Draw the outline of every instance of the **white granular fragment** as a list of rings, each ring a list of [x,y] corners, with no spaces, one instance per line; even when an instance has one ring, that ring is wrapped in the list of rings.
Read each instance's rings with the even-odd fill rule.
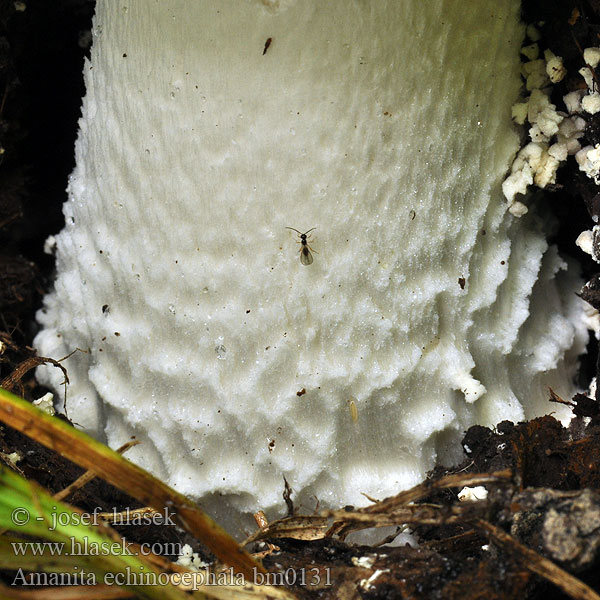
[[[600,48],[596,47],[585,48],[583,53],[584,55],[584,62],[591,67],[594,68],[599,64],[600,60]]]
[[[577,91],[570,92],[563,97],[566,109],[569,114],[576,113],[581,111],[581,100],[585,92],[582,90],[575,90]]]
[[[558,83],[566,76],[567,71],[563,63],[562,57],[554,55],[550,50],[545,50],[546,72],[551,83]]]
[[[522,47],[520,51],[526,58],[530,61],[538,59],[539,55],[539,47],[537,43],[534,43],[527,46]]]
[[[519,201],[514,201],[509,208],[509,212],[514,216],[519,218],[525,215],[528,211],[527,206],[523,203]],[[525,193],[524,191],[520,193]]]
[[[519,102],[521,103],[516,103],[512,106],[511,111],[512,117],[515,122],[520,125],[524,125],[525,121],[527,120],[528,110],[528,102]]]
[[[589,90],[589,91],[594,92],[595,88],[594,78],[592,70],[588,67],[584,67],[578,70],[584,79]]]
[[[576,153],[575,157],[581,171],[585,172],[588,177],[594,179],[596,183],[600,185],[600,145],[596,144],[595,146],[586,146]]]
[[[549,78],[546,69],[546,63],[544,59],[538,59],[522,64],[522,72],[526,80],[526,89],[529,91],[542,88],[549,84]]]
[[[583,97],[581,101],[581,106],[584,111],[592,115],[598,113],[600,110],[600,94],[595,92],[596,93],[589,94]]]
[[[474,487],[465,487],[458,493],[458,497],[459,501],[464,502],[473,502],[487,499],[488,493],[487,489],[483,486],[476,486]]]
[[[54,397],[52,393],[48,392],[38,399],[34,400],[32,404],[53,417],[55,415],[54,402]]]
[[[580,249],[590,255],[592,255],[593,251],[593,235],[591,230],[586,230],[581,233],[577,238],[575,243]]]
[[[6,459],[7,460],[14,466],[23,459],[23,457],[19,452],[15,451],[2,457]]]
[[[531,24],[527,26],[526,31],[528,37],[531,41],[536,42],[540,40],[541,39],[541,35],[538,29],[532,24]]]
[[[565,160],[564,151],[568,155],[574,155],[582,148],[578,140],[583,136],[586,124],[584,119],[578,116],[572,116],[563,119],[559,126],[557,138],[557,143],[552,146],[549,151],[552,155],[552,148],[555,148],[554,155],[557,159],[560,151],[561,160]],[[561,150],[557,150],[559,146]]]
[[[361,568],[370,569],[372,568],[374,564],[377,557],[376,555],[367,555],[359,557],[352,557],[351,561],[353,565]]]
[[[181,550],[181,552],[175,564],[182,566],[192,571],[197,572],[210,566],[205,562],[200,558],[198,553],[193,551],[192,547],[188,544],[185,544]]]

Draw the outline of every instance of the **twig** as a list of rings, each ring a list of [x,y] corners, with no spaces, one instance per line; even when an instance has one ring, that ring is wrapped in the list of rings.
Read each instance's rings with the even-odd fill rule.
[[[53,495],[56,500],[62,500],[70,495],[77,490],[83,487],[97,476],[95,472],[91,470],[88,470],[68,486],[62,490]],[[116,450],[120,454],[122,454],[130,448],[139,444],[139,440],[134,440],[124,444]]]
[[[51,358],[36,356],[35,357],[31,357],[20,363],[12,372],[12,373],[0,381],[0,386],[8,391],[12,391],[26,373],[32,369],[43,364],[49,363],[61,369],[64,375],[66,384],[70,382],[69,381],[66,369],[57,361]]]

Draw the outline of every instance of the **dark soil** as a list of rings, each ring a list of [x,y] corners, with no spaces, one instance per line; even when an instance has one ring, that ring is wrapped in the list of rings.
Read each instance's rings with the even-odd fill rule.
[[[0,339],[6,346],[0,358],[0,379],[8,375],[15,366],[33,353],[30,346],[37,327],[34,316],[41,303],[42,294],[51,284],[55,260],[43,251],[45,238],[62,230],[63,222],[61,207],[66,199],[67,178],[74,166],[74,143],[84,88],[82,74],[84,56],[87,51],[85,44],[85,32],[90,30],[95,2],[88,0],[30,0],[20,3],[9,0],[0,0],[0,320]],[[31,380],[28,387],[36,387]]]

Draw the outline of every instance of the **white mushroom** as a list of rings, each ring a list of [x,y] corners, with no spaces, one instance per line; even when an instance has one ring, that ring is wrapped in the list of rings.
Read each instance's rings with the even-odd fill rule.
[[[381,498],[418,482],[437,459],[456,460],[462,455],[459,440],[468,425],[529,417],[558,409],[546,401],[547,386],[568,397],[576,356],[585,343],[575,280],[532,218],[513,219],[499,187],[520,143],[509,116],[519,91],[519,52],[523,33],[517,0],[463,5],[452,0],[351,2],[345,0],[149,1],[98,1],[91,61],[85,65],[86,92],[63,232],[56,236],[58,277],[39,319],[45,325],[36,345],[44,356],[60,356],[77,347],[90,349],[69,359],[69,416],[116,447],[134,434],[143,443],[131,452],[133,459],[219,515],[281,508],[284,475],[306,511],[316,505],[365,504],[362,492]],[[313,264],[301,265],[295,231],[312,231]],[[39,375],[58,389],[59,377],[46,368]]]

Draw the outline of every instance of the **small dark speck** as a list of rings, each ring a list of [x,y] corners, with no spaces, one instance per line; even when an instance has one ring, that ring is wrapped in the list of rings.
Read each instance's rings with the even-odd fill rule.
[[[306,394],[306,390],[307,389],[303,388],[295,393],[299,397],[304,396],[302,395]]]
[[[109,307],[108,304],[104,304],[102,307],[102,313],[104,314],[108,312],[109,311]]]
[[[127,57],[127,53],[123,53],[122,57],[125,58]]]
[[[459,286],[460,284],[461,289],[463,289],[465,288],[465,284],[466,282],[464,277],[459,277],[458,280]]]
[[[246,310],[246,314],[248,314],[252,311],[249,309],[248,309]]]
[[[502,265],[506,264],[505,263],[505,261],[503,260],[499,263]]]
[[[114,332],[114,335],[118,337],[120,336],[120,333],[118,332]]]
[[[412,209],[409,213],[409,218],[410,216],[411,221],[415,219],[416,215],[416,212],[413,210]]]
[[[265,346],[265,351],[269,350],[271,347],[272,346],[267,346],[266,348]]]
[[[103,254],[103,250],[99,250],[99,254]]]
[[[272,42],[272,38],[270,36],[266,41],[264,46],[263,53],[261,54],[265,55],[269,48]]]
[[[485,236],[486,235],[486,231],[487,230],[483,229],[481,231],[482,236]]]

